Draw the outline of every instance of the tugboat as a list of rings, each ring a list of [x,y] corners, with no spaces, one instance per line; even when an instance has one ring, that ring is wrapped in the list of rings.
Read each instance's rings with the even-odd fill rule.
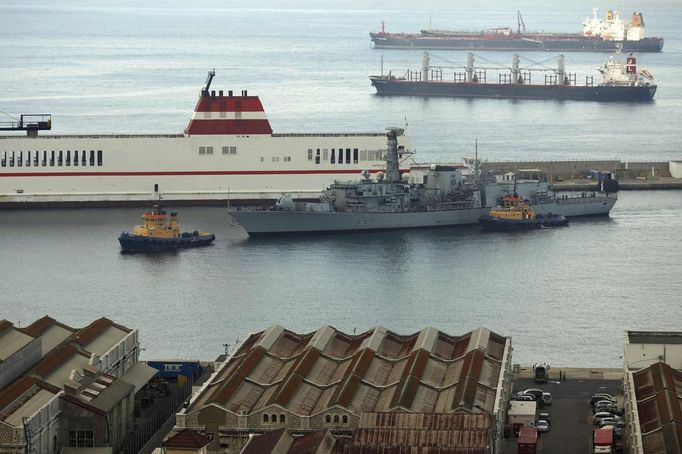
[[[486,214],[479,216],[479,223],[484,230],[497,231],[513,231],[539,229],[543,227],[558,227],[568,225],[568,220],[565,216],[548,213],[546,215],[536,214],[527,200],[522,200],[521,196],[517,194],[515,189],[512,195],[503,196],[503,205],[492,209]]]
[[[168,214],[157,204],[142,216],[143,224],[134,227],[133,233],[124,232],[120,235],[119,240],[123,252],[156,252],[210,245],[215,239],[215,234],[195,231],[191,232],[180,232],[176,212]]]

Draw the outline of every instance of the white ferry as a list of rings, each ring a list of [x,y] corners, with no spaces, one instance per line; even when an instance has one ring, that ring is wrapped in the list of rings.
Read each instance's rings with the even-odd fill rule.
[[[375,172],[385,169],[386,139],[385,132],[367,133],[296,133],[274,134],[260,100],[244,91],[239,95],[209,90],[215,72],[209,72],[208,79],[184,134],[40,135],[38,131],[51,129],[51,117],[47,115],[26,115],[16,122],[0,124],[0,130],[15,131],[14,135],[0,136],[0,207],[35,205],[94,205],[147,203],[160,193],[166,202],[224,203],[228,200],[249,201],[278,198],[283,192],[300,197],[314,197],[335,180],[354,179],[365,169]],[[404,134],[399,140],[401,154],[409,155],[409,138]]]

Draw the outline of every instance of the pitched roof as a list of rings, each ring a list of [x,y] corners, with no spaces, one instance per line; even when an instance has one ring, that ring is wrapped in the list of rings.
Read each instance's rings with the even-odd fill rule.
[[[297,334],[276,325],[249,337],[190,406],[189,413],[207,405],[216,404],[235,414],[246,412],[250,414],[275,406],[297,416],[311,416],[338,405],[358,416],[365,411],[395,411],[449,413],[463,411],[474,413],[489,412],[493,410],[505,349],[509,348],[510,340],[483,328],[458,336],[452,336],[429,327],[410,335],[400,335],[379,327],[357,335],[350,335],[327,326],[309,334]]]
[[[191,429],[182,429],[163,443],[163,446],[171,448],[199,449],[207,445],[211,442],[211,439]]]
[[[634,388],[637,404],[644,454],[659,454],[682,453],[682,372],[674,369],[667,364],[660,362],[633,373]]]

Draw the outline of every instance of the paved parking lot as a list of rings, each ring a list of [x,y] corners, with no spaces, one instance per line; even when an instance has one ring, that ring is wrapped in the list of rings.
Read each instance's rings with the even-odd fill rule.
[[[540,388],[547,392],[551,392],[553,397],[552,405],[542,410],[550,413],[552,421],[549,432],[539,436],[538,454],[577,454],[590,452],[593,427],[591,423],[592,412],[589,403],[589,398],[596,392],[606,392],[614,396],[621,395],[621,380],[573,379],[569,377],[567,381],[560,383],[556,381],[540,384],[536,384],[533,379],[518,379],[514,381],[514,393],[529,388]],[[503,454],[516,454],[516,438],[505,439]]]

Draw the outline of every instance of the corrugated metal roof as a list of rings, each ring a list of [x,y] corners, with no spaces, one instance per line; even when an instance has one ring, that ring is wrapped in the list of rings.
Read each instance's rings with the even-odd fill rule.
[[[633,373],[634,390],[637,402],[640,430],[642,434],[642,439],[644,454],[682,454],[682,373],[661,362]]]
[[[379,327],[357,335],[349,335],[325,326],[311,334],[299,335],[276,325],[247,339],[248,348],[241,347],[226,365],[193,403],[190,412],[214,401],[233,411],[257,412],[275,404],[299,416],[321,413],[334,406],[340,406],[358,415],[363,411],[391,411],[399,409],[414,412],[492,411],[499,377],[503,370],[499,361],[485,354],[491,344],[499,357],[499,344],[509,340],[482,328],[457,338],[430,328],[408,336],[402,336]]]
[[[0,361],[4,361],[31,342],[34,338],[22,332],[18,329],[13,327],[9,327],[2,333],[0,333]]]

